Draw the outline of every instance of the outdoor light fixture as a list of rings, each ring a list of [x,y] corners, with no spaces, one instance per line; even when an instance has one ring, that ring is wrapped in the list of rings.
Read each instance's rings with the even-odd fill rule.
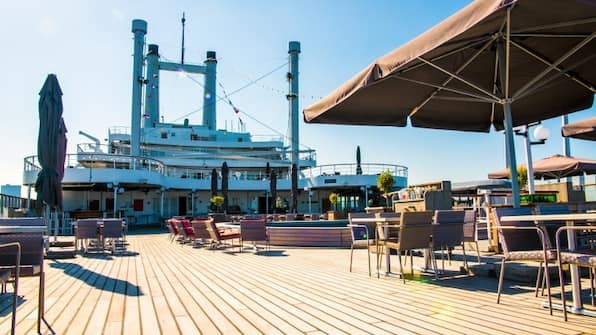
[[[531,149],[531,145],[544,144],[546,140],[550,135],[550,131],[545,127],[540,124],[540,122],[529,124],[529,125],[518,127],[514,130],[516,135],[524,136],[525,147],[526,151],[527,177],[528,190],[529,194],[535,194],[534,181],[534,177],[532,161]],[[537,126],[534,130],[533,134],[537,141],[531,141],[529,133],[529,128],[533,126]]]

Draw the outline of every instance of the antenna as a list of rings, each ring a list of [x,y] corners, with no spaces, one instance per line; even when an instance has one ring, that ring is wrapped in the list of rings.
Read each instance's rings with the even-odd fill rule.
[[[185,21],[185,14],[183,11],[182,20],[181,18],[182,28],[182,35],[181,54],[181,64],[184,64],[184,50],[185,52],[184,39]]]

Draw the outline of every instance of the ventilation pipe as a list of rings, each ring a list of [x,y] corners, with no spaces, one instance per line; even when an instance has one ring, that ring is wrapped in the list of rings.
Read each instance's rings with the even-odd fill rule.
[[[132,32],[134,35],[133,71],[132,86],[132,99],[131,122],[131,131],[130,138],[131,150],[130,155],[135,156],[139,156],[140,150],[140,125],[142,98],[143,74],[143,52],[145,41],[145,36],[147,32],[147,21],[136,19],[132,21]]]

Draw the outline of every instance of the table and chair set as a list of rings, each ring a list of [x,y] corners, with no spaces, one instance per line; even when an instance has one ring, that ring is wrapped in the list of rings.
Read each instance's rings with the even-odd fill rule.
[[[594,307],[594,285],[596,265],[596,213],[572,213],[566,205],[543,206],[514,208],[503,207],[493,209],[500,243],[503,250],[503,255],[500,267],[496,303],[500,303],[507,262],[530,261],[539,262],[535,291],[536,297],[541,287],[543,295],[546,286],[548,301],[543,303],[543,307],[548,307],[551,314],[553,309],[563,310],[566,321],[568,312],[596,316],[596,311],[584,308],[581,300],[580,267],[588,268],[591,302]],[[353,250],[355,246],[366,246],[368,250],[369,268],[369,275],[371,277],[370,250],[374,245],[377,255],[377,277],[381,271],[381,254],[385,255],[386,275],[392,275],[390,264],[390,249],[397,250],[401,278],[405,281],[405,275],[402,262],[402,254],[406,256],[414,249],[423,249],[425,258],[424,272],[431,269],[437,279],[441,271],[437,269],[435,249],[448,250],[457,246],[462,246],[464,257],[464,267],[467,271],[465,242],[475,242],[478,251],[478,243],[471,238],[475,229],[475,216],[473,211],[449,210],[438,210],[434,212],[428,211],[393,213],[350,213],[349,219],[353,242],[350,257],[350,271],[352,271]],[[557,265],[561,292],[561,304],[552,303],[548,264]],[[567,265],[569,269],[572,295],[572,306],[566,306],[564,274]],[[413,263],[410,259],[411,272],[413,275]],[[478,252],[478,263],[481,258]]]
[[[80,219],[73,223],[74,228],[75,244],[76,251],[80,250],[85,254],[91,251],[98,251],[102,252],[109,250],[113,254],[126,252],[127,243],[126,239],[127,229],[127,224],[123,219],[117,218],[108,218],[98,219]]]

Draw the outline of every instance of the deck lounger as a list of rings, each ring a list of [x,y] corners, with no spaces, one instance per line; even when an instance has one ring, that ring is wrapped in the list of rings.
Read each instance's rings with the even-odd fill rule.
[[[500,218],[504,216],[527,215],[531,215],[531,209],[527,207],[521,208],[495,208],[495,215],[499,239],[503,249],[503,258],[499,278],[497,298],[499,304],[505,272],[505,264],[509,261],[534,261],[539,263],[539,269],[544,268],[544,274],[548,293],[549,311],[552,316],[552,305],[550,283],[548,268],[548,261],[556,261],[556,254],[553,250],[549,250],[547,246],[547,239],[543,229],[537,226],[531,221],[513,221],[501,222]],[[536,280],[536,292],[540,282],[541,276],[540,269]]]
[[[208,231],[212,240],[211,245],[212,249],[219,246],[223,244],[223,241],[238,239],[241,237],[239,232],[231,231],[227,231],[223,229],[219,229],[216,225],[215,220],[211,219],[206,222]]]
[[[0,244],[0,282],[2,285],[2,293],[6,293],[6,285],[12,276],[13,278],[14,288],[13,292],[12,307],[11,335],[14,335],[16,330],[16,316],[18,296],[18,288],[20,273],[20,264],[21,250],[19,241],[10,243]]]
[[[205,241],[211,238],[209,233],[207,229],[207,221],[210,219],[202,219],[196,218],[191,221],[191,223],[194,235],[194,244],[195,246],[204,244],[204,240]]]

